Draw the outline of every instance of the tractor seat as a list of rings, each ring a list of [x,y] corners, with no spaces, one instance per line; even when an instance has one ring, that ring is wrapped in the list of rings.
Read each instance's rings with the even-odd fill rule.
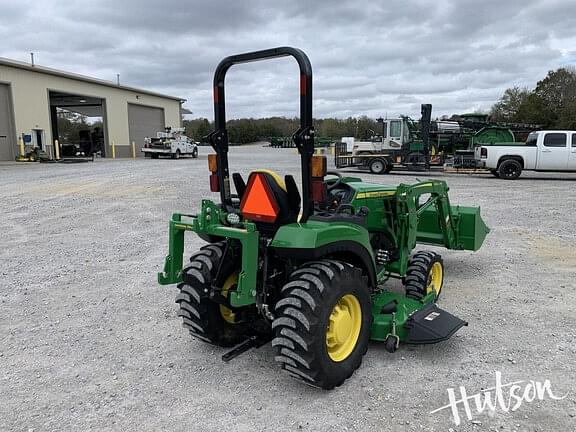
[[[296,222],[300,211],[301,197],[293,177],[289,175],[285,176],[284,180],[276,173],[270,170],[260,169],[251,172],[245,187],[240,176],[234,173],[233,177],[240,200],[240,209],[243,216],[247,219],[259,224],[266,228],[277,228],[282,225]]]

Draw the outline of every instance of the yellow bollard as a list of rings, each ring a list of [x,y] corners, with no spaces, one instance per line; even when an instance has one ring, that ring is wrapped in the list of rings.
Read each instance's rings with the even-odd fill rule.
[[[136,152],[135,143],[136,142],[132,141],[132,155],[133,159],[136,159]]]
[[[25,157],[25,151],[24,142],[22,137],[19,137],[18,139],[19,145],[19,149],[20,155],[21,157]]]
[[[116,158],[115,149],[115,143],[113,140],[111,145],[112,153],[112,159],[115,159]]]
[[[54,141],[55,159],[58,160],[60,159],[60,148],[59,141],[57,140]]]

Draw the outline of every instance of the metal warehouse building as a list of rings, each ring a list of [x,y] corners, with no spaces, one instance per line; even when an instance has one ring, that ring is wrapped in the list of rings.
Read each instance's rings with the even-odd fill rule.
[[[112,155],[111,146],[114,142],[116,157],[127,157],[131,155],[131,142],[136,143],[136,154],[140,156],[145,136],[156,136],[156,132],[163,131],[165,127],[180,127],[182,122],[181,107],[183,99],[120,85],[116,83],[11,60],[0,58],[0,160],[13,160],[18,154],[18,144],[20,136],[28,146],[37,146],[49,154],[53,154],[55,141],[59,140],[62,155],[62,143],[66,138],[59,136],[58,115],[63,112],[80,114],[89,118],[99,118],[100,153],[106,158]]]

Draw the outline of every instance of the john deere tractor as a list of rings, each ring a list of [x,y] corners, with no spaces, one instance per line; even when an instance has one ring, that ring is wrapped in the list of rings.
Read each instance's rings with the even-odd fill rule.
[[[489,230],[481,219],[479,207],[450,206],[447,185],[442,181],[433,180],[395,186],[366,183],[359,179],[327,171],[326,158],[314,155],[314,135],[312,111],[312,68],[305,53],[295,48],[282,47],[227,57],[217,67],[214,78],[215,130],[208,136],[215,153],[209,156],[210,190],[220,194],[220,203],[204,199],[198,214],[173,213],[169,231],[169,253],[158,279],[160,284],[178,284],[179,293],[176,298],[183,324],[194,337],[211,344],[233,348],[222,357],[226,362],[247,350],[271,342],[277,353],[275,359],[286,372],[312,386],[330,389],[343,383],[360,365],[370,339],[383,342],[390,353],[396,351],[401,343],[428,344],[447,339],[466,323],[438,307],[436,303],[442,291],[445,272],[442,257],[435,251],[415,250],[417,243],[459,250],[479,250]],[[261,169],[252,171],[245,181],[239,173],[230,174],[228,160],[229,147],[225,113],[225,75],[232,65],[283,56],[292,56],[300,67],[300,128],[292,135],[301,159],[301,188],[290,174],[281,177],[273,171]],[[193,232],[208,243],[183,264],[184,240],[186,231]],[[390,290],[385,284],[390,279],[402,280],[403,290]]]

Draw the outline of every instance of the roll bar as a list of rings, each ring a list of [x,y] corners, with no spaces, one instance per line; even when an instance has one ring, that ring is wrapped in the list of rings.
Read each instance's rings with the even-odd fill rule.
[[[300,49],[289,47],[279,47],[270,49],[240,54],[227,57],[220,62],[215,71],[213,89],[215,124],[215,130],[208,135],[209,142],[217,155],[217,174],[222,204],[227,208],[231,208],[232,204],[230,188],[228,157],[229,141],[226,126],[225,97],[225,76],[232,65],[289,56],[293,57],[298,63],[300,70],[300,127],[292,136],[301,157],[302,177],[302,213],[301,222],[305,222],[313,211],[313,203],[311,185],[311,159],[314,153],[314,131],[312,123],[312,70],[310,62],[306,54]]]

